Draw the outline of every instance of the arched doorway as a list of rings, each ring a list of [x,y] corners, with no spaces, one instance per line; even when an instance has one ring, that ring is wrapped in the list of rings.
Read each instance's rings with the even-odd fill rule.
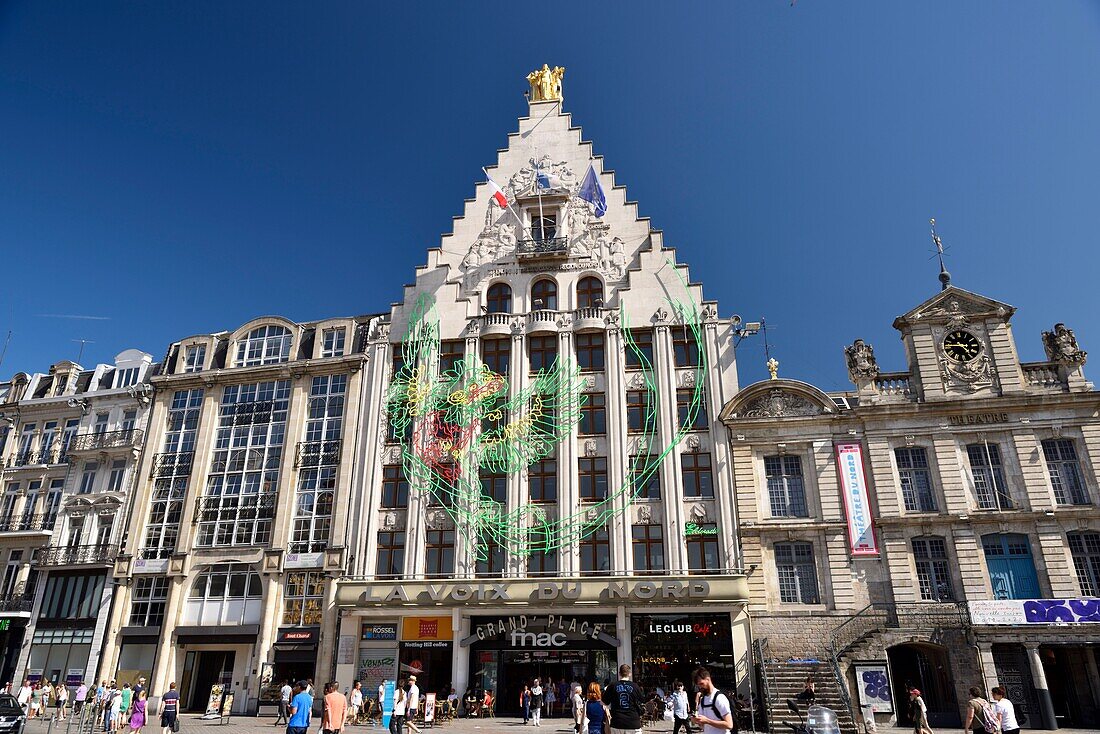
[[[933,727],[962,726],[946,648],[928,643],[905,643],[887,649],[899,725],[914,725],[909,713],[908,687],[916,687],[920,690],[928,710],[929,724]]]

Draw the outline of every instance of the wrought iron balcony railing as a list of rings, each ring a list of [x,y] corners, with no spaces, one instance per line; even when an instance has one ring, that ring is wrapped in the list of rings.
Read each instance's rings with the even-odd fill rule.
[[[45,566],[78,565],[112,565],[119,552],[119,546],[111,544],[93,544],[89,545],[50,547],[36,549],[34,556],[35,563]]]
[[[69,448],[69,452],[98,451],[113,448],[130,448],[140,444],[143,438],[143,431],[139,429],[129,429],[116,431],[85,434],[77,435],[72,441]]]
[[[155,478],[171,476],[185,476],[190,475],[194,458],[194,452],[156,453],[153,458],[152,477]]]
[[[565,256],[568,251],[568,240],[564,237],[555,237],[551,238],[524,239],[517,242],[516,253],[522,257],[555,256]]]
[[[295,461],[296,468],[338,465],[341,451],[341,440],[336,440],[298,442],[297,447]]]
[[[274,517],[277,504],[277,494],[273,492],[258,494],[234,494],[208,495],[197,498],[195,518],[196,522],[215,522],[219,520],[233,519],[238,520],[269,519]]]
[[[271,418],[277,407],[275,400],[256,401],[226,404],[221,405],[221,418],[232,418],[232,425],[245,425],[271,422]]]
[[[64,449],[56,448],[50,450],[38,451],[19,451],[8,458],[5,467],[12,468],[60,464],[66,464],[70,462],[70,457]]]
[[[12,613],[13,612],[31,612],[33,605],[33,597],[20,593],[14,593],[0,596],[0,612]]]
[[[0,518],[0,533],[9,532],[50,531],[53,529],[56,519],[56,515],[46,514],[39,514],[27,517],[22,515],[10,517]]]

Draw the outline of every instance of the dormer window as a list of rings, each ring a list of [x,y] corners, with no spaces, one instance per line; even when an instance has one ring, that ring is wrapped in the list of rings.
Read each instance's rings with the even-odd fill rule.
[[[68,381],[68,373],[62,373],[55,376],[54,395],[59,396],[63,395],[67,387]]]
[[[139,370],[137,367],[124,369],[116,371],[115,383],[114,387],[118,388],[131,386],[137,383]]]
[[[201,344],[186,346],[184,373],[191,373],[202,371],[205,362],[206,346]]]
[[[344,354],[345,340],[345,328],[340,327],[338,328],[332,328],[323,330],[322,337],[322,348],[321,357],[330,357],[341,356]]]
[[[246,337],[238,342],[236,361],[236,366],[255,366],[280,363],[289,361],[292,336],[289,330],[283,327],[275,325],[268,325],[256,328],[249,332]]]
[[[531,230],[533,239],[537,242],[545,242],[555,238],[557,231],[557,215],[549,213],[535,214],[532,217],[532,225]]]

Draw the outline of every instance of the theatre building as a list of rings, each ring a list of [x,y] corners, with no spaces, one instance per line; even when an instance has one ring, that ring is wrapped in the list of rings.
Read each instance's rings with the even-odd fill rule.
[[[172,343],[156,378],[147,445],[137,478],[127,540],[114,562],[115,604],[108,626],[100,676],[131,683],[144,674],[157,695],[173,681],[179,685],[182,709],[205,711],[215,684],[232,693],[234,713],[253,712],[263,703],[274,703],[281,679],[323,678],[335,644],[332,614],[333,578],[343,573],[348,541],[345,511],[357,470],[352,464],[354,437],[363,399],[363,341],[368,317],[297,323],[278,317],[262,317],[227,332],[197,335]]]
[[[773,705],[797,691],[809,670],[817,673],[819,696],[845,712],[869,706],[879,721],[909,726],[906,685],[921,688],[933,729],[959,727],[969,688],[1005,687],[1024,728],[1100,727],[1100,684],[1096,654],[1100,631],[1097,596],[1100,592],[1100,424],[1097,420],[1100,398],[1082,373],[1086,357],[1072,331],[1060,323],[1022,345],[1032,353],[1046,353],[1041,361],[1021,361],[1011,324],[1013,306],[950,285],[945,271],[942,291],[894,320],[909,362],[901,372],[880,371],[872,346],[858,339],[844,350],[854,391],[830,394],[798,380],[778,378],[748,386],[725,407],[745,562],[762,570],[750,577],[754,637],[761,649],[762,671]],[[787,662],[792,658],[820,659],[821,665]]]
[[[737,519],[727,470],[729,446],[724,427],[713,417],[737,390],[731,319],[723,317],[637,208],[561,108],[561,68],[534,72],[528,113],[488,171],[494,183],[483,181],[389,314],[368,334],[366,373],[374,411],[364,416],[362,510],[350,518],[354,548],[349,576],[339,581],[335,602],[342,612],[336,678],[343,681],[415,674],[423,691],[490,689],[498,695],[501,711],[517,708],[520,687],[530,679],[607,682],[619,663],[635,663],[641,685],[665,688],[699,662],[708,664],[723,687],[747,686],[750,666],[745,583],[736,536]]]

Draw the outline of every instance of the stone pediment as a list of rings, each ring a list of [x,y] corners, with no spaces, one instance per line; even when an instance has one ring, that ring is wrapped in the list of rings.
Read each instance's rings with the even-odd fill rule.
[[[723,408],[721,420],[750,420],[757,419],[810,417],[836,413],[836,408],[831,398],[819,389],[807,383],[792,380],[778,379],[758,382],[745,388]]]
[[[1015,312],[1015,308],[1010,305],[952,286],[894,320],[894,327],[900,330],[915,323],[949,323],[955,321],[969,321],[992,317],[1008,321]]]

